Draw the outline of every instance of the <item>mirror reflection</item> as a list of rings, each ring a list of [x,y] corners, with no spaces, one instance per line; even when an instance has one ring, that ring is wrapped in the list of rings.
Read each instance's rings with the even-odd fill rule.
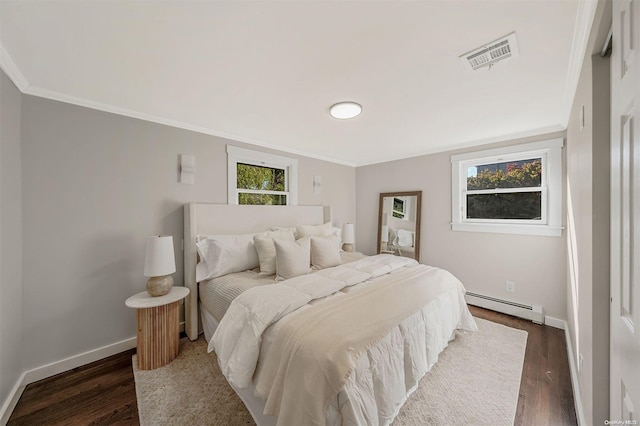
[[[420,225],[421,205],[421,199],[422,191],[403,192],[381,193],[380,198],[378,228],[378,253],[384,253],[411,258],[419,260]]]

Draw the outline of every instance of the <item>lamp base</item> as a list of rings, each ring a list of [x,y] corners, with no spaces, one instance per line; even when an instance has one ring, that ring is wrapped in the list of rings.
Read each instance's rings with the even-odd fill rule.
[[[166,276],[150,277],[147,282],[146,287],[147,291],[150,295],[155,297],[164,295],[169,293],[173,285],[173,280],[172,275],[164,275]]]
[[[345,243],[342,246],[343,250],[346,252],[353,252],[354,246],[353,244]]]

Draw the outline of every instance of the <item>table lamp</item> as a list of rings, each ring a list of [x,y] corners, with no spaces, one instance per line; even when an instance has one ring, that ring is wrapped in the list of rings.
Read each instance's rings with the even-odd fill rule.
[[[343,244],[343,250],[346,252],[352,252],[354,247],[355,237],[354,228],[354,224],[350,223],[345,223],[343,226],[342,238]]]
[[[176,271],[174,249],[172,236],[167,236],[162,235],[158,236],[151,236],[147,238],[144,271],[144,275],[149,278],[146,284],[147,292],[152,296],[161,296],[170,292],[173,285],[173,279],[171,275]]]

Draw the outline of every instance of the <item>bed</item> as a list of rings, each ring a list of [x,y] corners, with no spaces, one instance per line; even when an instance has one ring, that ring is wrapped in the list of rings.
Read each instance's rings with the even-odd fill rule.
[[[464,302],[464,287],[449,272],[419,264],[415,260],[387,255],[368,257],[342,252],[340,265],[277,282],[254,271],[240,271],[197,283],[196,272],[198,257],[195,247],[199,236],[254,233],[295,224],[323,224],[331,221],[331,208],[326,206],[244,206],[205,204],[185,205],[185,284],[191,291],[185,305],[185,329],[190,339],[195,340],[202,329],[211,349],[215,349],[221,369],[258,425],[293,424],[351,425],[391,423],[410,394],[417,388],[419,379],[437,362],[438,355],[453,337],[456,329],[476,330],[476,325]],[[386,307],[390,304],[398,307],[398,312]],[[378,312],[373,320],[372,311]]]

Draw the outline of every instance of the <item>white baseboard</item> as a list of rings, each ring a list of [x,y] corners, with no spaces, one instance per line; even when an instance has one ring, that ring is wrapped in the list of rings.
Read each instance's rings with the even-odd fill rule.
[[[566,321],[552,317],[548,316],[545,316],[544,320],[544,324],[552,327],[564,330],[566,330]]]
[[[2,407],[0,410],[0,425],[6,425],[26,386],[23,384],[24,382],[25,373],[22,373],[18,380],[9,394]]]
[[[95,349],[48,364],[29,370],[24,373],[23,386],[52,376],[90,363],[128,350],[136,347],[136,337],[132,337],[127,339]],[[184,332],[184,322],[181,321],[179,331]]]
[[[125,351],[136,347],[136,337],[132,337],[127,339],[95,349],[76,355],[23,372],[5,401],[0,410],[0,425],[5,425],[9,419],[26,386],[31,383],[53,376],[90,363]],[[185,325],[184,321],[179,324],[179,331],[184,333]]]
[[[566,321],[563,321],[565,334],[567,351],[573,392],[574,402],[578,424],[580,426],[586,426],[583,407],[581,398],[578,371],[575,361],[571,340],[570,330]]]
[[[24,385],[26,385],[81,366],[119,353],[136,347],[136,337],[132,337],[121,341],[66,358],[52,363],[40,366],[25,372],[24,376]]]

